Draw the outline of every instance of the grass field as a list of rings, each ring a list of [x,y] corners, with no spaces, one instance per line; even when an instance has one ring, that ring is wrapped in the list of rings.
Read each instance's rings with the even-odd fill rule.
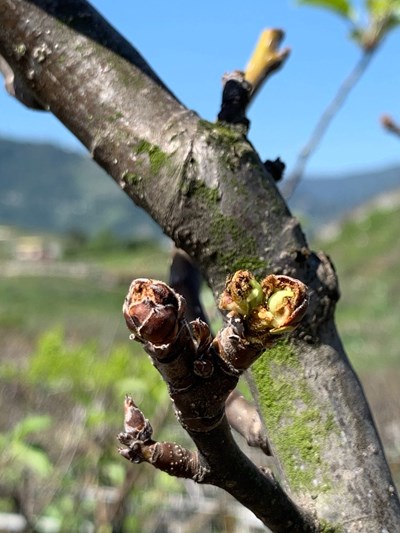
[[[96,338],[108,344],[111,339],[117,340],[126,337],[126,331],[121,314],[122,304],[132,278],[147,276],[159,279],[166,279],[169,262],[169,254],[167,248],[147,244],[142,247],[131,251],[109,253],[81,254],[74,259],[75,263],[89,265],[89,275],[81,278],[67,277],[46,277],[46,264],[43,264],[43,275],[10,277],[0,277],[0,330],[4,342],[8,334],[17,332],[22,336],[33,340],[41,333],[57,325],[61,325],[69,337],[81,339]],[[93,275],[90,275],[90,267],[93,267]],[[74,263],[70,260],[68,264]]]
[[[375,371],[382,368],[395,367],[400,368],[400,330],[398,326],[400,315],[400,235],[398,229],[398,222],[400,215],[400,207],[392,210],[379,210],[358,220],[351,220],[344,224],[341,233],[332,241],[317,244],[330,255],[336,267],[340,282],[341,296],[337,311],[337,323],[350,357],[357,370],[364,371]]]

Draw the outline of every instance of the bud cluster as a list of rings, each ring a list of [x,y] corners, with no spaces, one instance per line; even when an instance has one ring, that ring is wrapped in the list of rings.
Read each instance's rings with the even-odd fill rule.
[[[232,319],[239,318],[243,322],[247,339],[251,341],[257,341],[264,343],[278,335],[292,331],[304,316],[308,306],[307,291],[306,286],[298,280],[282,275],[269,275],[258,283],[253,274],[245,270],[240,270],[227,280],[226,287],[220,299],[219,305],[220,309],[228,312],[228,317]]]

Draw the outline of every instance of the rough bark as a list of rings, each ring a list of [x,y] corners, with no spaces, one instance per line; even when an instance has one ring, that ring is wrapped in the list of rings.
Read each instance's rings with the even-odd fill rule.
[[[254,387],[266,425],[272,450],[280,465],[283,485],[296,502],[315,512],[319,519],[345,531],[400,531],[400,505],[374,424],[360,384],[348,361],[335,328],[333,316],[338,294],[337,280],[332,266],[324,255],[311,253],[298,223],[291,215],[276,186],[245,136],[225,126],[206,122],[180,104],[135,50],[84,2],[1,0],[0,53],[39,103],[58,117],[82,142],[98,162],[137,204],[145,208],[172,239],[194,259],[217,296],[228,272],[247,267],[258,274],[277,273],[298,277],[310,287],[310,306],[306,319],[290,340],[266,352],[262,362],[256,363],[253,377]]]

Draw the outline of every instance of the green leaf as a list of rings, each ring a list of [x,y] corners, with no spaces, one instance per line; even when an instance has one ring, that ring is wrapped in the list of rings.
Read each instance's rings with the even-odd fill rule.
[[[352,19],[353,11],[352,7],[350,2],[346,0],[296,0],[301,5],[306,5],[318,7],[330,10],[343,17],[350,20]]]
[[[103,473],[105,475],[108,477],[110,482],[115,486],[119,486],[123,483],[125,476],[125,469],[123,464],[120,460],[120,462],[111,461],[113,462],[109,462],[102,467]]]
[[[12,438],[16,440],[22,440],[29,435],[37,432],[46,430],[51,425],[52,421],[51,417],[47,415],[31,415],[33,416],[28,416],[17,424],[13,429],[12,434]]]
[[[371,32],[375,37],[376,42],[378,43],[392,30],[400,25],[400,0],[366,0],[366,8],[368,11],[370,19]]]
[[[399,16],[400,6],[400,0],[366,0],[366,7],[368,11],[372,17],[381,17],[391,15],[395,15]]]
[[[7,452],[12,458],[22,466],[29,469],[42,477],[48,476],[52,471],[52,465],[45,452],[35,446],[26,444],[21,442],[12,442]]]

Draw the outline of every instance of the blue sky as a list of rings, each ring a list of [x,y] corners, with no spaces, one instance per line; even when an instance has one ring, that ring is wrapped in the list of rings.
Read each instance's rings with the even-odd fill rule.
[[[293,50],[282,70],[267,82],[251,107],[249,115],[252,124],[249,137],[263,158],[282,157],[290,170],[299,151],[308,138],[319,116],[359,57],[361,51],[348,39],[348,29],[344,21],[331,13],[313,8],[296,6],[294,0],[248,0],[245,6],[243,0],[187,2],[181,0],[134,2],[95,0],[91,3],[137,48],[182,102],[208,120],[214,120],[219,108],[221,95],[221,77],[225,71],[244,68],[260,32],[266,27],[280,27],[287,33],[284,44]],[[400,70],[397,65],[400,52],[400,28],[389,35],[362,79],[337,117],[320,147],[310,161],[307,173],[337,175],[350,171],[368,170],[400,163],[400,140],[386,133],[379,124],[380,114],[389,113],[400,122]],[[28,110],[0,90],[0,136],[52,142],[69,149],[82,149],[78,141],[51,115]]]

